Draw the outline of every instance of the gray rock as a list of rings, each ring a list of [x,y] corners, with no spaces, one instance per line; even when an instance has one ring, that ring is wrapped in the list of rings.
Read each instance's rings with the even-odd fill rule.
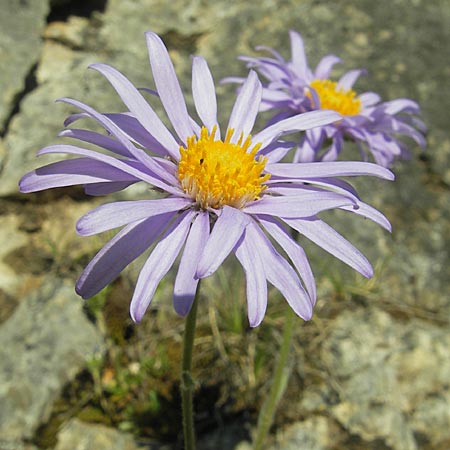
[[[336,442],[336,433],[328,418],[317,416],[308,419],[302,422],[296,423],[287,427],[277,434],[277,443],[273,446],[273,450],[296,450],[300,449],[315,450],[326,450],[331,448]]]
[[[62,428],[58,435],[58,442],[54,450],[138,450],[138,446],[136,445],[132,436],[128,434],[119,432],[118,430],[101,425],[90,424],[84,423],[76,419],[72,419]]]
[[[15,441],[7,440],[0,438],[0,450],[39,450],[38,448],[33,445],[21,442],[22,441]]]
[[[19,223],[18,216],[11,214],[0,216],[0,241],[2,244],[0,247],[0,290],[12,297],[17,295],[17,291],[23,281],[23,278],[21,274],[15,272],[4,260],[7,255],[14,250],[23,246],[27,243],[27,234],[18,229]],[[2,320],[2,311],[0,314],[0,323]]]
[[[39,58],[42,45],[41,35],[45,25],[45,20],[49,10],[49,0],[18,1],[0,0],[0,46],[0,70],[1,74],[0,81],[0,133],[4,126],[15,105],[15,97],[25,89],[26,77]]]
[[[0,351],[0,434],[3,439],[11,440],[32,437],[37,427],[48,419],[51,412],[53,403],[59,396],[63,387],[85,366],[86,360],[103,352],[104,344],[102,337],[93,325],[87,319],[82,311],[82,303],[75,293],[71,285],[56,282],[52,276],[46,283],[22,300],[12,316],[0,326],[0,340],[2,344]]]
[[[368,441],[382,438],[387,445],[396,450],[414,450],[419,448],[414,436],[418,431],[430,442],[440,442],[448,438],[449,415],[443,411],[448,404],[450,365],[447,352],[450,341],[450,336],[447,330],[416,320],[405,323],[392,319],[388,314],[373,308],[367,309],[358,308],[354,311],[342,313],[333,323],[331,332],[323,348],[322,358],[330,375],[329,384],[339,392],[339,402],[330,409],[332,414],[348,431]],[[430,416],[423,412],[434,405],[434,413]]]

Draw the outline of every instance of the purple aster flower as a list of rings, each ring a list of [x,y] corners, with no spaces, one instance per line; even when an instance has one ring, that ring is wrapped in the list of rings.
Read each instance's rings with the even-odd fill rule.
[[[153,33],[147,33],[146,38],[156,91],[174,131],[166,127],[142,95],[127,78],[110,66],[99,64],[91,66],[107,78],[127,107],[126,113],[101,114],[89,106],[73,99],[61,99],[82,111],[66,119],[66,126],[82,117],[88,117],[102,126],[107,134],[78,129],[66,129],[61,135],[97,145],[102,151],[89,150],[78,146],[59,144],[40,149],[39,155],[61,153],[77,156],[73,159],[54,162],[25,175],[20,182],[20,192],[32,192],[59,186],[83,185],[89,195],[102,195],[121,190],[136,182],[145,182],[162,193],[160,198],[134,201],[117,201],[99,206],[80,218],[76,227],[78,234],[86,236],[121,227],[120,231],[101,249],[85,269],[76,284],[76,290],[84,299],[93,296],[120,274],[122,270],[148,248],[154,246],[140,272],[131,303],[131,317],[137,322],[141,320],[160,281],[180,256],[174,287],[174,309],[183,317],[190,310],[199,280],[214,273],[230,253],[234,252],[246,275],[249,325],[257,326],[264,317],[267,301],[267,280],[279,290],[296,313],[305,320],[310,319],[316,298],[314,278],[304,250],[290,235],[289,228],[296,230],[367,277],[373,275],[370,263],[356,248],[317,216],[321,211],[338,208],[366,217],[390,230],[389,222],[381,213],[361,201],[352,186],[337,177],[370,175],[392,180],[393,174],[387,169],[366,162],[340,162],[301,164],[279,163],[277,159],[286,151],[285,144],[276,142],[282,134],[327,124],[341,118],[333,111],[316,111],[292,116],[269,126],[250,136],[261,103],[262,87],[255,72],[251,72],[243,84],[232,110],[226,131],[221,133],[218,121],[214,82],[205,60],[194,56],[192,74],[192,94],[201,126],[190,116],[168,52],[160,38]]]
[[[363,159],[368,159],[367,148],[371,153],[375,162],[385,167],[390,167],[395,159],[408,157],[409,153],[407,146],[398,138],[404,136],[412,138],[423,149],[426,145],[423,134],[427,130],[424,124],[419,118],[420,110],[417,103],[408,99],[398,99],[387,102],[380,102],[380,96],[373,92],[366,92],[358,95],[353,89],[353,85],[364,70],[352,70],[345,73],[337,82],[330,79],[332,67],[341,60],[336,55],[328,55],[322,58],[313,72],[308,66],[303,41],[300,35],[294,31],[290,31],[291,51],[291,60],[287,61],[275,50],[265,47],[257,47],[257,50],[264,50],[270,52],[272,57],[253,58],[244,56],[239,58],[247,62],[248,67],[256,69],[267,81],[264,86],[261,106],[261,110],[277,110],[276,114],[268,123],[272,123],[302,112],[323,109],[335,110],[343,116],[341,120],[324,126],[308,130],[303,135],[294,157],[294,162],[329,161],[336,160],[342,150],[344,138],[352,140],[358,145]],[[243,83],[243,78],[231,77],[223,81]]]

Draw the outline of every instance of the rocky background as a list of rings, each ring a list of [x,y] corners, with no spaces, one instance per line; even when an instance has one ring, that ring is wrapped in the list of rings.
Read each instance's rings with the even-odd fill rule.
[[[406,96],[420,102],[429,131],[426,153],[414,148],[412,160],[396,165],[397,181],[357,180],[363,199],[382,210],[393,223],[392,236],[361,219],[330,215],[328,219],[370,257],[376,269],[372,281],[363,279],[323,252],[305,242],[318,282],[319,300],[313,320],[306,324],[299,320],[293,351],[290,383],[275,422],[267,449],[346,450],[442,450],[450,448],[449,218],[450,154],[448,81],[450,76],[450,4],[445,0],[321,0],[266,0],[261,2],[189,0],[0,0],[0,450],[180,449],[177,383],[182,322],[171,309],[170,279],[159,289],[155,305],[141,325],[135,327],[128,318],[128,303],[139,264],[135,264],[120,280],[94,299],[84,303],[73,291],[75,278],[104,241],[99,238],[81,239],[74,233],[75,220],[102,200],[86,198],[77,188],[23,196],[16,191],[19,177],[39,164],[34,155],[39,148],[55,142],[69,108],[53,102],[57,97],[72,96],[105,111],[123,108],[105,79],[85,67],[94,62],[105,62],[123,71],[137,86],[152,86],[143,33],[150,29],[163,36],[187,93],[190,85],[190,54],[206,56],[216,80],[246,72],[236,55],[253,54],[255,45],[272,46],[289,55],[288,29],[295,29],[303,34],[312,66],[325,54],[337,53],[345,62],[338,71],[365,66],[370,74],[359,81],[355,89],[378,91],[385,100]],[[246,449],[265,393],[283,324],[284,303],[274,295],[265,321],[256,331],[247,329],[242,299],[242,276],[230,265],[208,282],[202,305],[194,363],[198,386],[196,397],[197,425],[201,449]],[[222,118],[227,116],[234,98],[232,86],[218,87]],[[221,307],[221,299],[237,298],[232,309]]]

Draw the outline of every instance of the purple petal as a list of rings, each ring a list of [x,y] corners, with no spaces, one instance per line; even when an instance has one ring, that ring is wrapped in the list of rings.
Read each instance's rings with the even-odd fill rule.
[[[383,179],[390,180],[394,180],[394,174],[389,170],[376,164],[361,162],[353,162],[340,161],[336,162],[319,162],[296,164],[282,163],[266,164],[266,172],[276,176],[302,179],[306,180],[312,178],[320,178],[344,176],[358,176],[362,175],[375,176]]]
[[[79,219],[76,226],[77,233],[83,236],[97,234],[126,224],[153,216],[171,212],[179,211],[189,206],[192,202],[187,199],[170,197],[161,199],[149,200],[127,201],[114,202],[102,205],[90,211]]]
[[[176,132],[183,143],[187,143],[187,138],[193,135],[194,131],[192,127],[184,98],[172,63],[166,48],[160,38],[154,32],[145,33],[152,72],[156,87],[165,110]]]
[[[259,108],[261,100],[262,90],[261,84],[255,71],[250,71],[249,75],[239,92],[231,113],[227,129],[233,129],[234,132],[230,142],[237,142],[242,132],[244,135],[244,139],[251,133]]]
[[[133,115],[142,125],[162,146],[166,148],[169,154],[174,157],[178,157],[179,153],[179,146],[171,134],[157,115],[141,94],[130,81],[117,70],[105,64],[93,64],[90,67],[98,71],[107,78],[119,95],[124,103]]]
[[[96,294],[117,277],[124,268],[146,250],[164,229],[170,221],[175,213],[171,212],[146,219],[129,225],[121,230],[101,249],[84,270],[76,284],[76,292],[84,298],[89,298]]]
[[[246,276],[246,293],[248,309],[248,316],[250,327],[256,327],[261,323],[265,314],[267,306],[267,283],[263,264],[257,248],[253,244],[250,238],[246,238],[245,231],[235,250],[235,254],[237,258],[242,266]]]
[[[235,246],[251,219],[250,217],[239,210],[228,206],[224,206],[220,215],[215,224],[208,240],[204,248],[203,254],[198,265],[197,272],[197,277],[202,278],[209,276],[215,272]]]
[[[246,235],[260,254],[267,280],[277,289],[280,291],[296,314],[308,321],[312,315],[312,304],[308,295],[302,286],[298,277],[295,271],[288,263],[275,249],[268,239],[255,223],[250,223],[246,230]]]
[[[338,208],[341,209],[346,210],[361,216],[369,219],[378,224],[388,231],[392,231],[391,225],[387,218],[380,212],[376,209],[367,204],[360,201],[358,203],[358,208],[356,209],[346,206]]]
[[[394,115],[400,112],[420,113],[420,109],[418,105],[415,101],[408,99],[402,98],[386,102],[378,106],[383,107],[385,114]]]
[[[344,206],[350,206],[354,204],[354,200],[348,197],[332,192],[323,191],[321,192],[302,192],[287,196],[273,196],[266,195],[261,199],[244,207],[243,211],[248,214],[265,214],[273,216],[288,218],[310,217],[317,214],[322,211],[337,208]]]
[[[122,143],[136,160],[140,161],[144,164],[157,176],[162,179],[166,179],[166,174],[159,164],[156,163],[153,158],[144,151],[135,147],[131,142],[126,134],[113,122],[105,115],[99,113],[92,108],[85,104],[76,100],[65,98],[58,99],[58,100],[75,106],[89,114],[93,118]]]
[[[294,266],[302,279],[304,283],[312,303],[314,305],[316,301],[316,286],[314,276],[305,252],[298,242],[293,239],[277,221],[270,217],[264,218],[260,217],[259,220],[273,238],[283,249],[291,260]]]
[[[291,45],[291,56],[292,66],[296,75],[306,81],[306,78],[310,75],[305,52],[304,45],[303,41],[299,33],[291,30],[290,29],[289,33]]]
[[[172,151],[162,144],[145,129],[136,118],[133,117],[126,113],[109,113],[104,114],[123,131],[130,140],[138,144],[148,150],[164,157],[168,156],[172,156],[173,159],[178,160],[179,158],[179,149],[177,144],[176,150]],[[174,140],[173,136],[171,140]]]
[[[364,108],[375,105],[376,104],[381,100],[381,97],[377,94],[373,92],[366,92],[358,96],[358,98],[361,102],[361,104]]]
[[[59,137],[67,137],[76,139],[93,144],[105,149],[126,157],[132,157],[132,156],[126,147],[116,140],[98,133],[92,131],[80,129],[66,129],[59,133]]]
[[[159,242],[155,247],[144,265],[139,275],[131,302],[130,311],[133,321],[140,322],[144,314],[152,299],[156,289],[159,283],[169,270],[173,264],[185,241],[192,221],[196,213],[193,211],[187,211],[178,217],[178,218],[169,228]]]
[[[296,115],[280,121],[270,126],[253,136],[252,142],[261,143],[261,149],[263,149],[281,135],[293,132],[306,130],[314,127],[326,125],[339,120],[343,117],[334,111],[328,110],[317,110]]]
[[[108,195],[113,193],[118,192],[126,188],[135,183],[134,180],[130,182],[117,182],[97,183],[89,184],[84,186],[84,190],[87,195],[96,196],[101,196]]]
[[[180,262],[174,285],[174,293],[173,302],[175,311],[181,316],[185,316],[189,311],[194,300],[199,280],[195,276],[197,267],[204,245],[208,238],[210,231],[209,216],[208,212],[200,212],[191,226]]]
[[[136,160],[146,163],[151,158],[142,150],[135,147],[123,131],[107,117],[105,115],[101,114],[89,106],[76,100],[68,98],[61,98],[57,100],[74,106],[85,112],[100,124],[120,142],[130,153]]]
[[[192,89],[195,106],[199,117],[210,132],[214,126],[218,127],[217,116],[217,106],[214,82],[209,68],[205,59],[201,57],[193,57],[192,76]],[[220,130],[218,130],[219,134],[220,136]]]
[[[24,193],[34,192],[52,188],[110,181],[138,181],[140,180],[116,168],[104,163],[87,158],[78,158],[53,163],[35,170],[27,174],[20,180],[19,185],[20,191]]]
[[[328,252],[348,265],[366,277],[369,278],[373,276],[373,270],[370,263],[364,255],[348,241],[344,238],[331,227],[324,222],[317,218],[312,218],[308,220],[300,219],[288,219],[284,220],[287,224]]]
[[[327,79],[331,76],[330,75],[332,68],[336,63],[340,63],[341,59],[334,55],[327,55],[321,59],[315,70],[315,78],[318,79]]]
[[[340,78],[337,85],[337,89],[342,89],[343,91],[347,91],[351,89],[358,78],[361,75],[366,73],[366,70],[362,69],[356,69],[347,72]]]
[[[59,144],[43,148],[39,150],[38,155],[58,153],[73,154],[83,156],[85,156],[94,160],[103,162],[148,183],[160,188],[170,193],[179,194],[179,190],[169,185],[157,178],[148,174],[148,173],[133,167],[125,161],[97,152],[69,145],[63,145]],[[153,166],[158,163],[153,162]]]

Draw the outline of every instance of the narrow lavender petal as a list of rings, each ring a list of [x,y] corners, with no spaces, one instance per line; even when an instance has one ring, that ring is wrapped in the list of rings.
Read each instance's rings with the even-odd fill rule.
[[[187,143],[187,138],[193,135],[194,131],[192,127],[184,98],[172,63],[166,48],[160,38],[155,33],[147,32],[146,37],[148,50],[154,81],[162,103],[169,118],[176,132],[183,143]]]
[[[354,269],[366,277],[369,278],[373,276],[373,270],[370,263],[364,255],[348,241],[327,224],[318,218],[310,218],[309,220],[299,219],[283,219],[287,224],[322,248]]]
[[[135,147],[131,142],[126,134],[113,122],[105,115],[99,113],[88,105],[73,99],[66,98],[62,98],[58,100],[75,106],[88,114],[93,118],[122,143],[136,160],[140,161],[151,169],[153,173],[163,179],[165,178],[165,173],[157,163],[144,151]]]
[[[253,142],[261,143],[261,149],[263,149],[281,135],[297,131],[302,131],[311,128],[326,125],[339,120],[343,117],[334,111],[328,110],[317,110],[296,115],[280,121],[270,126],[253,136]]]
[[[276,141],[271,144],[265,147],[263,151],[259,152],[259,155],[262,155],[266,157],[268,163],[274,163],[278,162],[283,159],[286,154],[293,148],[295,147],[295,143],[287,141]]]
[[[351,70],[345,73],[339,80],[337,86],[337,88],[346,91],[351,89],[356,81],[359,77],[361,75],[366,73],[366,70],[362,69],[354,69],[356,70]]]
[[[167,184],[160,179],[150,175],[149,174],[131,166],[124,161],[101,153],[69,145],[63,145],[59,144],[56,145],[45,147],[38,151],[38,155],[57,153],[75,154],[76,155],[85,156],[94,160],[100,161],[105,163],[150,184],[151,184],[173,194],[179,194],[179,190]]]
[[[341,59],[334,55],[327,55],[321,59],[315,70],[315,78],[318,79],[326,79],[330,77],[331,70],[334,65],[341,62]]]
[[[273,196],[266,195],[261,199],[245,206],[243,211],[248,214],[265,214],[278,217],[291,218],[308,217],[317,214],[322,211],[337,208],[344,206],[350,206],[354,204],[354,200],[348,197],[332,192],[304,192],[288,196]]]
[[[259,227],[254,223],[250,223],[246,230],[246,235],[248,232],[248,239],[250,239],[254,248],[257,248],[262,260],[267,280],[277,289],[280,291],[296,314],[308,321],[312,315],[312,303],[308,295],[301,284],[296,272],[282,256],[278,253]]]
[[[172,197],[152,200],[123,201],[109,203],[100,206],[90,211],[79,219],[76,226],[77,233],[83,236],[96,234],[125,225],[129,223],[156,215],[172,212],[179,211],[189,206],[192,202],[188,199]]]
[[[137,178],[107,164],[87,158],[79,158],[56,162],[37,169],[25,175],[19,182],[19,187],[21,192],[26,193],[39,191],[51,188],[77,185],[110,181],[139,181]]]
[[[285,63],[284,59],[280,53],[272,48],[262,45],[258,45],[260,46],[256,46],[255,49],[257,51],[265,51],[271,54],[275,59],[281,63]]]
[[[89,130],[77,129],[66,129],[59,133],[59,137],[67,137],[76,139],[93,144],[117,154],[127,157],[132,157],[132,156],[126,147],[116,140],[98,133]]]
[[[145,129],[136,118],[126,113],[108,113],[104,115],[107,117],[121,129],[131,141],[137,143],[146,149],[152,152],[165,157],[170,156],[174,159],[179,159],[179,151],[178,147],[172,151],[162,144]]]
[[[90,262],[81,275],[76,284],[76,292],[84,298],[89,298],[96,294],[117,277],[124,268],[147,249],[164,229],[170,221],[174,214],[172,212],[145,219],[127,226],[118,232],[97,254]]]
[[[79,101],[69,98],[61,98],[57,100],[74,106],[82,110],[101,125],[119,141],[130,153],[134,158],[143,162],[150,158],[141,150],[136,148],[130,141],[126,134],[107,117],[89,106]]]
[[[383,179],[390,180],[394,180],[394,174],[389,170],[376,164],[364,162],[358,162],[336,161],[338,162],[304,163],[300,164],[278,163],[266,165],[266,172],[276,176],[302,179],[306,180],[310,178],[322,178],[344,176],[358,176],[362,175],[375,176]]]
[[[178,217],[178,218],[169,228],[159,242],[155,247],[144,265],[139,275],[131,302],[130,309],[130,313],[133,321],[140,322],[153,297],[158,284],[170,269],[179,253],[184,243],[190,227],[191,222],[196,213],[193,211],[188,211]]]
[[[231,113],[227,129],[233,129],[234,133],[231,139],[231,142],[237,142],[242,132],[244,135],[244,139],[251,133],[259,108],[261,100],[262,90],[261,84],[255,71],[250,71],[249,75],[239,92]]]
[[[323,192],[324,188],[328,191],[335,192],[350,198],[355,203],[359,203],[359,197],[355,189],[346,181],[336,178],[318,178],[314,179],[309,179],[307,183],[286,180],[286,182],[282,182],[275,180],[269,185],[265,193],[278,195],[295,196],[302,191],[319,191]]]
[[[214,82],[209,68],[205,59],[201,57],[193,57],[192,76],[192,89],[195,106],[199,117],[210,132],[214,126],[218,127],[217,116],[217,105]],[[220,136],[220,130],[218,130],[219,134]]]
[[[180,262],[174,285],[174,292],[173,303],[175,311],[180,315],[184,316],[189,312],[195,297],[197,287],[199,280],[195,276],[197,267],[204,245],[208,238],[210,231],[209,216],[208,212],[200,212],[195,219],[191,227]]]
[[[420,109],[418,104],[414,100],[404,98],[400,98],[386,102],[379,106],[383,108],[385,114],[391,115],[395,115],[401,112],[420,113]]]
[[[376,104],[381,100],[381,98],[377,93],[371,92],[366,92],[358,96],[358,98],[361,102],[362,107],[364,108],[375,105]]]
[[[87,195],[96,196],[102,196],[107,195],[121,191],[128,187],[137,181],[131,181],[129,182],[116,182],[98,183],[88,184],[84,186],[84,190]]]
[[[179,146],[169,131],[155,112],[136,88],[127,78],[114,68],[104,64],[93,64],[90,67],[100,72],[109,81],[130,111],[133,115],[142,125],[159,143],[165,147],[171,156],[178,156]]]
[[[307,77],[311,76],[308,69],[307,60],[305,52],[303,40],[300,35],[300,34],[290,29],[289,33],[291,46],[291,56],[292,66],[297,76],[301,78],[306,82]]]
[[[306,254],[302,247],[286,232],[279,222],[270,217],[259,217],[260,222],[273,238],[283,249],[292,262],[304,283],[312,304],[315,304],[317,296],[315,279]]]
[[[267,306],[267,283],[263,264],[257,248],[253,245],[251,240],[246,238],[245,231],[235,250],[235,254],[237,258],[242,266],[246,276],[246,293],[248,309],[248,316],[250,327],[256,327],[261,323],[265,314]]]
[[[345,206],[339,208],[356,214],[369,219],[378,224],[385,229],[391,233],[392,229],[390,222],[388,220],[381,212],[369,205],[360,201],[359,200],[357,210],[351,207]]]
[[[330,146],[328,150],[324,153],[320,159],[323,162],[331,162],[336,161],[336,160],[341,152],[344,144],[344,141],[343,134],[338,132],[333,136],[331,145]]]
[[[64,121],[64,126],[66,127],[75,122],[76,121],[81,120],[87,118],[91,119],[92,118],[89,114],[82,112],[84,113],[75,113],[68,116]]]
[[[250,217],[239,210],[228,206],[224,206],[220,215],[215,224],[208,240],[205,245],[204,250],[197,269],[197,277],[202,278],[212,275],[219,267],[235,246],[251,219]]]

